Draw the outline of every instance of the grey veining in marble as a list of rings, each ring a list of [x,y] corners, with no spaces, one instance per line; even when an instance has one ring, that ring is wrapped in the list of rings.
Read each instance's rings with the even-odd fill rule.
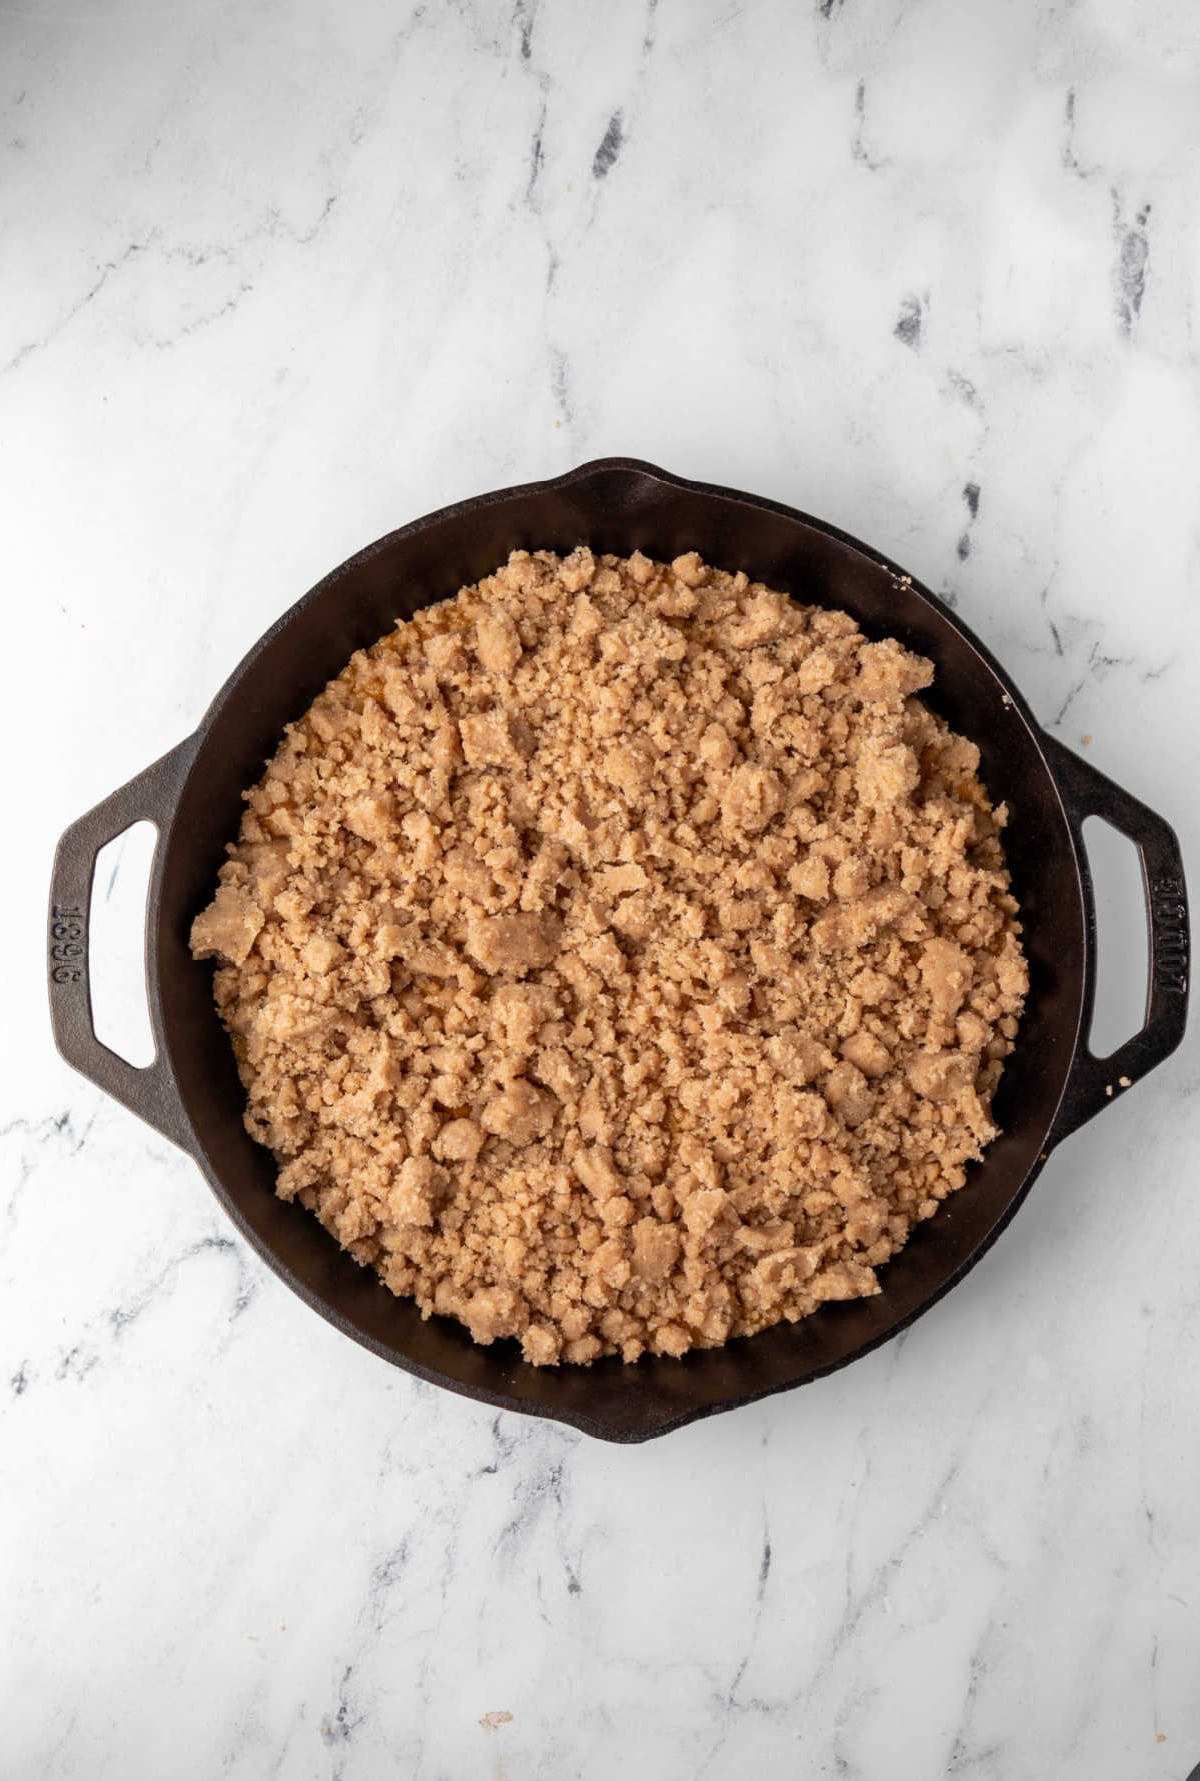
[[[1200,1096],[1194,1044],[1055,1155],[1018,1219],[976,1272],[904,1338],[828,1381],[638,1449],[614,1449],[442,1395],[392,1371],[318,1321],[247,1253],[188,1161],[57,1062],[47,1039],[40,943],[50,851],[64,824],[187,733],[242,650],[315,579],[367,540],[449,500],[614,451],[788,501],[870,540],[944,594],[995,649],[1054,732],[1174,820],[1193,861],[1199,836],[1200,508],[1200,24],[1189,0],[984,5],[981,0],[667,0],[425,4],[33,0],[0,10],[0,420],[7,655],[4,1079],[0,1127],[0,1766],[4,1781],[610,1780],[846,1777],[848,1781],[1181,1781],[1200,1757]],[[136,1015],[136,972],[110,973],[116,1017]]]

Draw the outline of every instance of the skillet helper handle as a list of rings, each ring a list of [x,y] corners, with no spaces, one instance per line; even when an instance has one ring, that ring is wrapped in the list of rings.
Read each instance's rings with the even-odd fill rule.
[[[72,824],[59,841],[52,871],[48,925],[47,964],[52,1027],[58,1051],[71,1066],[185,1150],[191,1143],[190,1130],[170,1067],[156,1039],[156,1059],[144,1069],[131,1065],[96,1038],[93,1021],[88,950],[88,931],[95,862],[101,849],[137,821],[150,820],[160,834],[195,753],[195,737],[188,738]]]
[[[1183,1039],[1187,1017],[1190,938],[1186,889],[1180,845],[1169,823],[1048,734],[1043,734],[1041,744],[1055,775],[1081,858],[1086,859],[1081,827],[1088,816],[1099,816],[1132,841],[1139,855],[1147,916],[1149,977],[1145,1018],[1141,1029],[1106,1058],[1097,1059],[1090,1050],[1084,1030],[1051,1137],[1055,1143],[1086,1122],[1124,1090],[1164,1061]],[[1094,952],[1096,933],[1094,896],[1089,875],[1084,871],[1088,941]],[[1083,1018],[1090,1024],[1093,998],[1090,990]]]

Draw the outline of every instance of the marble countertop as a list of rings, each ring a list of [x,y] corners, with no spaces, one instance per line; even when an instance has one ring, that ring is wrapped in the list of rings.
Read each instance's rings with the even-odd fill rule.
[[[626,1450],[444,1395],[389,1368],[315,1318],[243,1247],[190,1162],[57,1061],[49,1042],[40,944],[51,848],[64,825],[188,732],[243,649],[312,582],[366,541],[440,504],[612,452],[783,499],[866,538],[953,601],[1009,668],[1048,727],[1175,822],[1193,863],[1199,846],[1200,34],[1186,0],[988,7],[936,0],[401,5],[50,0],[4,13],[0,423],[9,675],[3,722],[9,828],[0,1164],[0,1769],[6,1781],[304,1780],[719,1781],[740,1776],[1005,1781],[1182,1781],[1200,1757],[1200,1203],[1200,1066],[1194,1042],[1055,1154],[1019,1217],[971,1277],[903,1338],[821,1384]],[[136,908],[146,859],[132,835],[105,864],[101,897]],[[137,973],[119,961],[106,972],[106,1020],[137,1038]]]

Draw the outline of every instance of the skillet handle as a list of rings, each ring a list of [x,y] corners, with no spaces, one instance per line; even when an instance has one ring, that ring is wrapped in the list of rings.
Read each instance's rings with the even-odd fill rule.
[[[151,820],[161,835],[195,753],[196,739],[191,736],[72,824],[58,843],[51,878],[47,955],[48,983],[53,1034],[60,1054],[74,1068],[185,1150],[191,1146],[191,1133],[170,1066],[166,1060],[156,1031],[156,1060],[144,1069],[132,1065],[101,1043],[94,1032],[88,953],[88,923],[96,858],[101,848],[139,820]]]
[[[1094,957],[1096,934],[1094,897],[1082,834],[1083,821],[1092,815],[1102,817],[1134,843],[1139,855],[1147,913],[1149,978],[1145,1018],[1141,1029],[1104,1060],[1094,1057],[1087,1044],[1094,997],[1094,974],[1090,972],[1081,1039],[1050,1139],[1057,1142],[1106,1107],[1113,1098],[1165,1060],[1181,1042],[1186,1028],[1190,939],[1186,888],[1179,842],[1169,823],[1045,732],[1039,739],[1055,776],[1080,857],[1084,888],[1088,945]]]

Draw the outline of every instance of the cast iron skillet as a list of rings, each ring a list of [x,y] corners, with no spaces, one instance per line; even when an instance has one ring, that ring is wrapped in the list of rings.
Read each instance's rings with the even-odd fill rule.
[[[1179,1045],[1186,1018],[1188,931],[1181,854],[1170,826],[1043,731],[1000,666],[952,613],[879,554],[827,525],[768,500],[681,480],[635,460],[599,460],[554,480],[483,495],[426,517],[371,545],[325,578],[266,633],[219,692],[196,733],[72,825],[58,845],[51,892],[49,974],[55,1040],[67,1061],[195,1157],[239,1231],[294,1291],[341,1330],[407,1372],[496,1406],[560,1420],[604,1439],[633,1443],[818,1377],[867,1352],[908,1325],[968,1272],[1014,1214],[1053,1147]],[[476,1348],[455,1321],[422,1318],[347,1257],[307,1211],[275,1198],[273,1160],[242,1129],[243,1098],[230,1046],[212,1006],[211,967],[193,962],[186,947],[191,920],[209,899],[225,845],[239,827],[243,788],[257,780],[282,731],[352,655],[415,611],[492,571],[514,547],[570,549],[583,540],[597,550],[670,558],[689,549],[806,601],[849,610],[871,635],[892,634],[936,663],[932,705],[981,746],[984,783],[1013,810],[1006,843],[1032,972],[1028,1009],[995,1106],[1002,1132],[968,1182],[884,1269],[882,1294],[681,1359],[604,1360],[589,1368],[531,1369],[511,1343]],[[90,889],[97,850],[141,818],[159,829],[147,909],[147,984],[157,1058],[146,1070],[129,1066],[94,1037],[86,956]],[[1096,922],[1080,825],[1091,813],[1104,817],[1134,841],[1142,860],[1150,944],[1150,983],[1144,1028],[1105,1061],[1089,1053]]]

